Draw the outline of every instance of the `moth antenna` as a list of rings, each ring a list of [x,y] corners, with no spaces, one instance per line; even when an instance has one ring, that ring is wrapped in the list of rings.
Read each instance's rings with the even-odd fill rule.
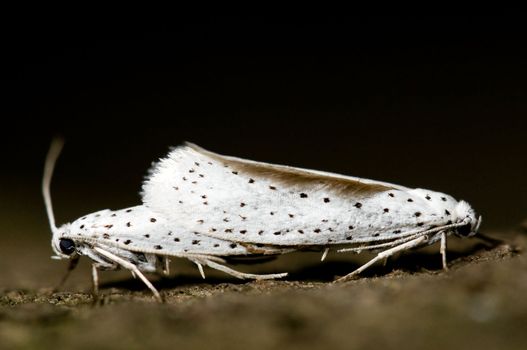
[[[57,137],[53,139],[46,157],[42,182],[42,191],[44,200],[49,223],[52,232],[55,233],[58,229],[56,226],[53,210],[50,192],[50,186],[52,177],[56,162],[60,154],[64,144],[64,139]]]

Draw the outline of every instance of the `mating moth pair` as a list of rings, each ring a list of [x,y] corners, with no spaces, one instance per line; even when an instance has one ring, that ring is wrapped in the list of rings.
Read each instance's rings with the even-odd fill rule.
[[[482,220],[465,201],[459,201],[446,194],[423,189],[413,189],[388,183],[324,172],[258,162],[216,154],[189,143],[175,149],[153,166],[142,188],[143,205],[117,210],[104,210],[87,215],[56,228],[49,190],[52,173],[61,145],[54,143],[48,156],[43,183],[43,191],[52,233],[52,245],[56,258],[77,260],[82,255],[91,258],[95,292],[98,285],[98,270],[128,269],[150,288],[158,300],[161,296],[142,272],[168,272],[169,257],[186,258],[195,263],[204,278],[203,265],[240,278],[264,279],[285,277],[287,273],[261,275],[239,272],[227,266],[225,258],[283,254],[306,249],[323,251],[323,260],[330,249],[340,252],[359,252],[365,250],[381,250],[379,254],[367,263],[339,280],[349,279],[373,264],[398,252],[440,241],[443,268],[446,268],[446,241],[448,235],[473,236],[477,231]]]

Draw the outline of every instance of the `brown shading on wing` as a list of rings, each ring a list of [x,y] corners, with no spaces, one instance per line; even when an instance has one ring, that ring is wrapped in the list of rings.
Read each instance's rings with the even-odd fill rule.
[[[367,183],[357,180],[330,174],[326,174],[299,168],[258,162],[232,157],[220,155],[206,150],[192,143],[186,143],[186,146],[198,153],[222,163],[235,171],[239,171],[256,178],[263,178],[272,179],[272,181],[285,186],[293,186],[314,185],[319,188],[324,188],[335,192],[343,196],[366,197],[382,192],[395,189],[388,185],[372,183]]]

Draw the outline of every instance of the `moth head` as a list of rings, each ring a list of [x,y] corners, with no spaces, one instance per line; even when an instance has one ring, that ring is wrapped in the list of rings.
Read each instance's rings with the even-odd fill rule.
[[[71,224],[65,224],[60,227],[56,229],[53,233],[51,244],[55,254],[54,259],[69,259],[77,255],[77,248],[75,243],[72,239],[64,237],[69,235],[70,229]]]
[[[467,202],[463,201],[459,201],[455,208],[456,215],[460,224],[459,226],[455,227],[455,234],[462,237],[470,237],[475,235],[479,229],[482,219],[481,215],[477,215],[473,209]]]

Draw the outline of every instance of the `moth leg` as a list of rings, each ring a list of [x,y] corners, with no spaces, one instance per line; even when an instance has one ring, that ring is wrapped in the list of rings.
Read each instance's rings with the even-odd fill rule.
[[[323,262],[327,256],[329,252],[329,248],[325,248],[324,252],[323,253],[321,258],[321,262]]]
[[[98,273],[97,264],[93,263],[92,266],[92,277],[93,293],[95,298],[99,297],[98,296],[99,290],[99,282]]]
[[[422,236],[415,239],[405,243],[399,245],[390,249],[388,249],[377,254],[377,256],[372,259],[368,262],[358,268],[354,271],[334,281],[335,282],[343,282],[350,279],[359,274],[378,261],[385,259],[393,255],[398,252],[410,249],[416,247],[420,245],[429,238],[425,236]]]
[[[442,262],[443,270],[448,271],[448,269],[446,257],[447,241],[447,237],[446,232],[442,231],[441,234],[440,248],[440,252],[442,257]]]
[[[140,278],[147,287],[151,290],[155,297],[159,302],[163,301],[160,294],[157,290],[152,284],[143,274],[137,267],[137,266],[129,262],[114,254],[102,249],[98,247],[92,248],[100,254],[104,256],[125,268],[129,270],[134,274]]]
[[[204,279],[206,278],[205,275],[203,268],[203,265],[200,263],[195,261],[195,263],[197,266],[199,271],[202,278]]]
[[[168,256],[157,255],[155,263],[156,273],[164,277],[169,276],[170,272],[170,260]]]
[[[164,257],[164,265],[163,274],[164,276],[168,276],[170,273],[170,259],[168,257]]]
[[[287,276],[289,273],[267,274],[262,275],[258,274],[253,274],[240,272],[210,260],[203,260],[202,263],[212,268],[226,273],[240,279],[254,279],[258,280],[269,279],[281,278]]]
[[[55,292],[59,290],[64,284],[70,275],[71,271],[75,269],[77,265],[80,258],[78,255],[76,257],[72,258],[69,262],[68,268],[65,274],[61,280],[58,284],[53,290],[53,292]]]

